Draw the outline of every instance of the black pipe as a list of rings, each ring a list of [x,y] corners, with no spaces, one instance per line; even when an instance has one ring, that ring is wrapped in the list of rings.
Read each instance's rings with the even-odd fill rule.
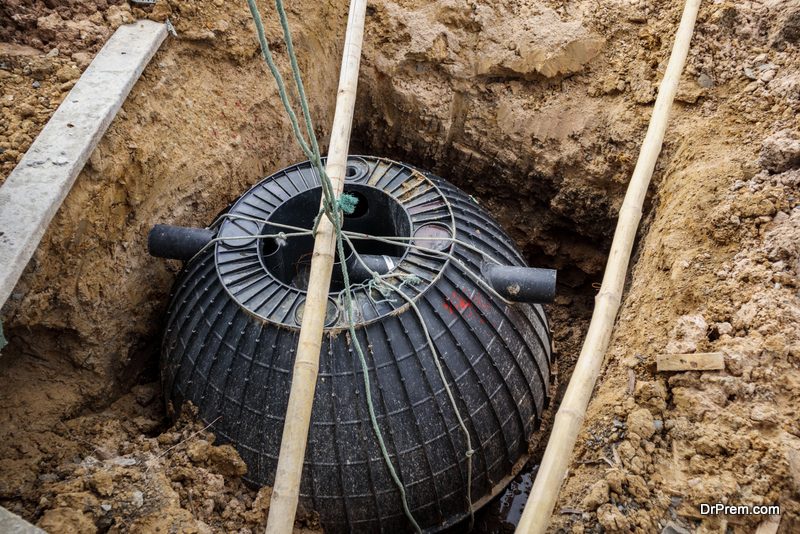
[[[148,251],[151,256],[188,261],[214,238],[215,233],[209,229],[184,227],[170,225],[156,224],[148,234]]]
[[[545,303],[552,302],[555,296],[557,271],[548,269],[488,264],[483,267],[483,274],[490,286],[502,296],[510,301],[536,303]],[[214,238],[214,231],[201,228],[191,228],[158,224],[148,234],[148,251],[153,256],[188,261]],[[361,283],[370,279],[373,271],[379,274],[385,274],[393,270],[400,262],[400,258],[381,255],[360,255],[360,262],[352,252],[347,257],[348,272],[352,283]],[[267,254],[270,265],[276,261],[280,262],[285,254],[286,242],[276,242],[275,250],[271,254]],[[339,280],[341,269],[334,269],[333,277],[334,284]]]
[[[547,269],[511,266],[504,266],[493,264],[488,264],[483,268],[483,273],[491,287],[506,299],[517,302],[540,303],[548,303],[553,301],[555,296],[557,271],[551,269]]]
[[[400,262],[400,258],[382,255],[360,255],[361,263],[353,254],[348,259],[348,273],[352,283],[358,283],[364,282],[372,278],[372,274],[370,270],[381,274],[385,274],[393,270]]]

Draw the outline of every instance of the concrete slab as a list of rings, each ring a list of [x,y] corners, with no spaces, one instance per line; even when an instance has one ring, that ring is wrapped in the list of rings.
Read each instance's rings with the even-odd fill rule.
[[[0,506],[0,532],[7,534],[47,534],[45,531],[29,523],[19,516],[10,512],[4,508]]]
[[[0,306],[6,301],[39,243],[47,227],[66,196],[84,165],[148,63],[167,35],[167,25],[146,20],[119,27],[96,56],[0,189]]]

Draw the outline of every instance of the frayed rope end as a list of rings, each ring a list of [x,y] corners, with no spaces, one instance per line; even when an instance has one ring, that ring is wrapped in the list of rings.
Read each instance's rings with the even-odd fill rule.
[[[358,198],[352,195],[347,193],[343,193],[339,198],[337,202],[339,207],[344,213],[349,215],[353,213],[358,203]]]

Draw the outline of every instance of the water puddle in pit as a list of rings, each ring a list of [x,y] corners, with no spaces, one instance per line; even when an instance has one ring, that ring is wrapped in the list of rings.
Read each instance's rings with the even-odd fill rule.
[[[537,473],[539,465],[528,464],[523,469],[512,481],[503,493],[494,499],[475,514],[475,525],[469,534],[489,534],[512,533],[518,525]],[[467,523],[463,522],[446,530],[442,534],[461,534],[466,531]]]

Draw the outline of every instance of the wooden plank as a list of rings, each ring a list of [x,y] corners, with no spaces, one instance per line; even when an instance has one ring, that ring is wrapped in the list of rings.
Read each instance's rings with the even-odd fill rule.
[[[44,233],[84,165],[148,63],[167,35],[166,25],[143,19],[135,23],[119,27],[85,71],[0,189],[0,305],[5,303],[38,245]]]
[[[720,352],[713,352],[709,353],[675,354],[662,354],[657,356],[657,371],[659,372],[720,370],[724,369],[724,355]]]

